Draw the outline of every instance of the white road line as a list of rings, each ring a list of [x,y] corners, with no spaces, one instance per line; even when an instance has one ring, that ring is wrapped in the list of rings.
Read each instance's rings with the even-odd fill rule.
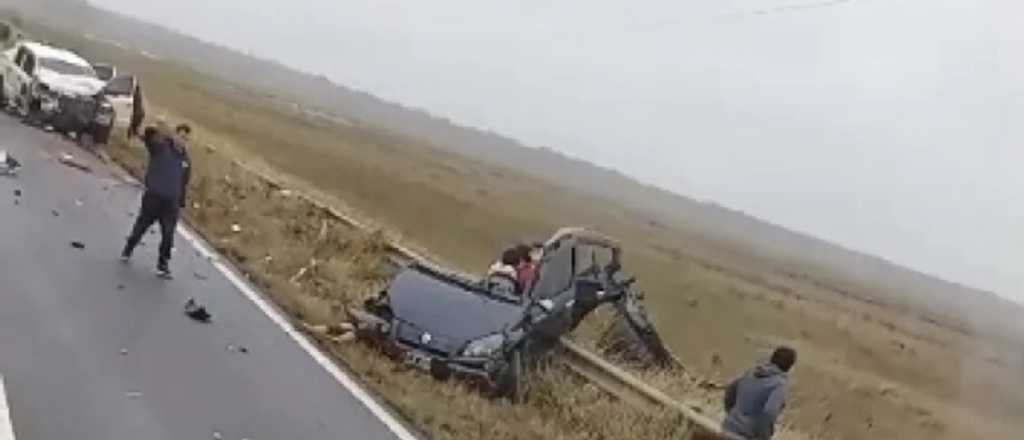
[[[10,414],[3,376],[0,374],[0,440],[15,440],[12,422],[11,423]]]
[[[352,378],[343,371],[290,323],[285,317],[245,280],[227,264],[223,263],[219,256],[208,245],[205,241],[185,225],[179,225],[178,232],[206,257],[210,258],[211,262],[224,276],[265,314],[296,342],[322,367],[366,407],[401,440],[418,440],[416,436],[411,432]],[[9,440],[3,436],[0,430],[0,440]]]

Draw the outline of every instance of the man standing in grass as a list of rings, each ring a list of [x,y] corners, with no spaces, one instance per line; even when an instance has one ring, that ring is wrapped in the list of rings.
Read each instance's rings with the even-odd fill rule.
[[[181,208],[185,207],[186,191],[190,176],[191,165],[186,146],[192,129],[186,124],[179,125],[172,135],[165,122],[159,121],[156,127],[147,127],[142,138],[150,155],[145,178],[145,192],[143,196],[139,213],[121,255],[122,261],[128,261],[147,230],[155,221],[160,223],[161,234],[157,271],[160,276],[169,279],[171,275],[169,264],[175,231]]]
[[[723,424],[723,429],[748,440],[769,440],[774,434],[777,418],[785,406],[788,375],[796,360],[796,351],[788,347],[779,347],[773,353],[769,363],[756,366],[728,386],[725,394],[724,403],[727,416]]]

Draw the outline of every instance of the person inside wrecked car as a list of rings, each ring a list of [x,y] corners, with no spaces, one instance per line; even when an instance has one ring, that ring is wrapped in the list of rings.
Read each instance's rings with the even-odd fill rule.
[[[529,292],[536,280],[537,274],[537,264],[539,260],[539,256],[535,258],[535,253],[536,245],[532,246],[521,244],[514,248],[519,255],[519,261],[516,266],[516,278],[521,292],[525,294]]]
[[[518,281],[518,274],[517,270],[522,260],[522,254],[515,248],[509,248],[503,252],[501,257],[498,261],[491,265],[487,272],[488,288],[493,289],[499,286],[508,286],[509,294],[513,294],[517,295],[522,291]],[[504,280],[508,283],[500,283],[500,280]]]
[[[768,363],[756,366],[734,381],[727,387],[724,398],[724,403],[727,416],[721,428],[747,440],[770,440],[774,434],[776,421],[785,406],[788,390],[788,374],[796,361],[796,351],[788,347],[779,347],[773,353]]]
[[[155,222],[160,222],[161,238],[157,268],[158,274],[166,278],[171,276],[169,265],[175,230],[181,209],[185,207],[186,193],[191,171],[191,164],[186,148],[191,129],[188,125],[182,124],[172,134],[165,122],[159,121],[155,127],[146,127],[142,138],[150,155],[144,183],[145,187],[138,216],[121,255],[122,261],[128,261],[148,228]]]

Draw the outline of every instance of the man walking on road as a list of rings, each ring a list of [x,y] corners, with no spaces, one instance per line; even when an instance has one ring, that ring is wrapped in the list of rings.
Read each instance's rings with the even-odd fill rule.
[[[769,363],[757,366],[727,386],[724,401],[727,416],[723,424],[724,430],[749,440],[769,440],[773,436],[777,419],[784,407],[787,396],[787,387],[788,373],[796,362],[796,351],[787,347],[780,347],[775,350]]]
[[[142,199],[140,211],[121,255],[122,260],[128,261],[147,230],[155,222],[160,222],[161,238],[157,271],[160,276],[170,279],[171,275],[169,264],[175,231],[180,211],[185,205],[187,186],[190,178],[191,164],[186,148],[188,138],[191,134],[191,128],[184,124],[178,126],[175,135],[171,133],[166,124],[161,121],[155,127],[147,127],[142,138],[148,150],[149,160],[144,183],[146,189]]]

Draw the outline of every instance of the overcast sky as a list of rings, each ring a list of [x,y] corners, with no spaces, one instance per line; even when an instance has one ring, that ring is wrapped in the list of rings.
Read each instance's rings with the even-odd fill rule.
[[[245,0],[90,0],[94,3],[329,77],[342,84],[433,111],[466,124],[492,129],[535,145],[546,145],[623,171],[659,186],[745,210],[757,216],[931,273],[1024,300],[1024,2],[1017,0],[673,0],[669,1],[535,0],[501,1],[477,0]],[[825,7],[785,9],[791,5],[834,3]]]

